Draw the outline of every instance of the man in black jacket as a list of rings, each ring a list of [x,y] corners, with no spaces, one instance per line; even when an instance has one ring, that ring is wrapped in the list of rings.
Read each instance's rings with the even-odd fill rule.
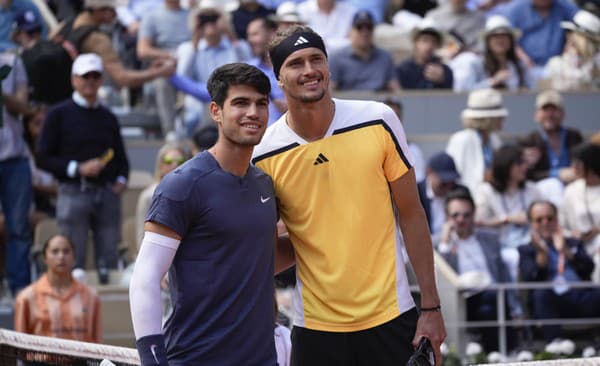
[[[91,227],[94,237],[94,248],[97,267],[117,268],[117,246],[120,240],[121,194],[125,190],[129,169],[129,164],[126,156],[117,118],[106,108],[98,103],[98,90],[102,83],[102,61],[97,54],[82,54],[75,59],[72,70],[72,84],[75,91],[71,98],[49,109],[39,142],[39,167],[52,173],[59,181],[57,208],[57,219],[62,233],[70,237],[75,246],[76,262],[75,267],[85,268],[88,231]]]
[[[519,267],[521,280],[528,282],[552,282],[555,286],[551,289],[538,289],[531,292],[533,318],[540,319],[572,318],[581,317],[600,317],[600,289],[592,288],[569,288],[568,282],[589,281],[594,265],[580,240],[564,236],[558,223],[556,206],[548,201],[538,201],[531,204],[528,211],[528,216],[531,226],[531,243],[519,247],[520,257]],[[557,325],[543,326],[544,337],[549,341],[561,336],[561,328]]]

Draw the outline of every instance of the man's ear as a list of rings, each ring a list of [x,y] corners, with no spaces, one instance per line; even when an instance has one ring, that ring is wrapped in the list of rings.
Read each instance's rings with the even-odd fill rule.
[[[209,106],[209,112],[211,117],[217,124],[218,125],[221,123],[222,119],[221,107],[216,103],[212,101]]]

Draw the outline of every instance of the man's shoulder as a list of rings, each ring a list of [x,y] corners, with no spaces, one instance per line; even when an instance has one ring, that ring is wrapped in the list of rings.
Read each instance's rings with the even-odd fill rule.
[[[62,112],[67,111],[72,111],[76,105],[75,104],[72,100],[71,98],[68,98],[54,105],[53,105],[48,109],[47,114],[49,116],[62,113]]]
[[[198,181],[206,178],[211,172],[215,170],[216,166],[209,161],[209,157],[205,156],[208,152],[206,154],[200,153],[173,171],[169,173],[161,180],[156,189],[155,195],[162,195],[172,200],[178,201],[182,201],[190,197],[191,192],[196,188],[200,189],[206,185],[197,183]]]
[[[267,130],[260,143],[254,148],[252,158],[252,163],[255,164],[264,159],[300,145],[289,132],[286,123],[286,118],[287,114],[283,114],[277,121],[267,128]]]

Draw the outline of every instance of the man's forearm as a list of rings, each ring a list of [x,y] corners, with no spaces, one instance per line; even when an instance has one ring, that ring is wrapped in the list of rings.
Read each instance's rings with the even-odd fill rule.
[[[16,96],[7,94],[3,94],[3,103],[9,113],[16,116],[25,113],[27,110],[27,100]]]
[[[426,217],[421,207],[414,207],[411,213],[407,213],[399,218],[401,228],[407,251],[419,285],[421,293],[421,305],[424,307],[431,307],[438,306],[440,302],[435,281],[433,250],[429,231],[426,224]]]

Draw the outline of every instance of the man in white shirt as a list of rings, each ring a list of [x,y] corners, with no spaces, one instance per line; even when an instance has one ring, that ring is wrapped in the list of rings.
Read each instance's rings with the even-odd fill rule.
[[[356,9],[351,5],[343,1],[329,0],[306,0],[298,5],[298,12],[301,18],[305,20],[310,27],[316,32],[322,36],[326,43],[327,52],[331,54],[345,46],[350,44],[349,34],[352,26],[352,22]]]

